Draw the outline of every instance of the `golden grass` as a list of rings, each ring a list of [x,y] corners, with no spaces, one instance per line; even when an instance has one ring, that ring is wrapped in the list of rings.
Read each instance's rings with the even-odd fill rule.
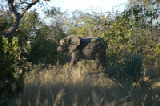
[[[20,98],[14,98],[9,105],[10,106],[160,106],[160,83],[158,82],[150,84],[147,87],[145,83],[144,86],[135,86],[135,85],[128,82],[121,83],[114,81],[110,78],[107,77],[104,73],[99,70],[94,70],[94,62],[86,64],[82,62],[78,62],[76,66],[71,69],[68,65],[60,66],[52,66],[50,65],[48,69],[44,69],[42,70],[37,66],[36,70],[34,70],[26,74],[24,92],[18,97]]]

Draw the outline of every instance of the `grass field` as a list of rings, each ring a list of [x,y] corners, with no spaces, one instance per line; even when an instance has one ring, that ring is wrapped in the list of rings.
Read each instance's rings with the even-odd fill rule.
[[[71,69],[68,65],[60,66],[55,66],[49,65],[48,68],[41,69],[40,66],[35,66],[33,70],[26,74],[24,92],[20,94],[19,98],[15,98],[10,102],[10,106],[160,106],[160,85],[159,78],[153,78],[146,82],[131,83],[126,81],[121,83],[113,79],[108,77],[107,75],[102,72],[102,69],[98,70],[98,71],[94,69],[94,62],[89,63],[85,65],[80,62],[76,66]],[[148,80],[148,78],[144,76],[144,80]],[[149,71],[152,72],[154,71]]]

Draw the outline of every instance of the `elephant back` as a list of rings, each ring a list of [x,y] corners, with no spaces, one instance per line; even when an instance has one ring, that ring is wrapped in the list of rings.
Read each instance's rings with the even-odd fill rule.
[[[101,42],[105,42],[104,41],[102,38],[96,37],[91,37],[93,38],[88,37],[86,38],[80,38],[80,47],[83,54],[85,56],[88,58],[92,59],[95,58],[96,54],[100,51],[96,51],[99,50],[98,47],[101,48],[101,47],[104,48]]]

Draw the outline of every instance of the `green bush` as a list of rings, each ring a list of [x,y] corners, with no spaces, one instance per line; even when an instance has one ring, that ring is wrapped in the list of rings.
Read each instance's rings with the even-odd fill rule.
[[[9,42],[8,38],[4,38],[4,36],[0,36],[0,101],[1,99],[0,104],[3,103],[3,104],[7,103],[7,101],[17,95],[18,95],[18,93],[22,91],[24,86],[24,79],[23,74],[24,76],[24,71],[22,68],[21,73],[20,72],[17,76],[16,71],[16,70],[14,66],[16,65],[19,60],[20,62],[20,49],[18,43],[18,39],[16,37],[12,38],[11,42]]]
[[[40,63],[44,63],[48,64],[49,63],[53,64],[56,63],[58,54],[56,47],[55,41],[54,43],[52,40],[46,40],[38,41],[40,40],[36,41],[32,43],[31,44],[31,49],[30,55],[29,57],[31,62],[32,60],[32,62],[37,64]]]
[[[124,63],[122,65],[121,74],[120,72],[121,79],[125,79],[125,80],[130,78],[135,81],[136,81],[140,78],[142,70],[143,70],[142,67],[143,59],[143,55],[141,54],[125,54],[124,59]]]
[[[156,49],[157,53],[160,53],[160,44],[159,42],[156,46]]]
[[[110,64],[109,69],[109,73],[110,71],[112,75],[110,76],[116,78],[117,80],[121,82],[124,81],[138,81],[139,79],[142,75],[143,69],[142,65],[143,61],[143,55],[141,54],[134,54],[124,53],[124,56],[119,57],[121,58],[116,58],[115,54],[113,57],[112,56],[110,60],[112,64]]]
[[[42,24],[40,24],[40,28],[35,30],[35,36],[32,36],[33,40],[32,38],[31,45],[31,52],[30,50],[28,61],[30,61],[34,63],[35,64],[41,63],[48,64],[53,64],[51,65],[55,64],[58,58],[57,45],[58,39],[60,39],[60,37],[65,35],[65,34],[61,28],[60,27],[54,28],[54,31],[52,28]]]

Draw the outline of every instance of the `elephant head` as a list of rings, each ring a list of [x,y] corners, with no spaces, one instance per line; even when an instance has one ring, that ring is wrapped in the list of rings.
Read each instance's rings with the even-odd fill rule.
[[[57,50],[60,52],[67,51],[71,53],[73,51],[77,48],[78,45],[79,47],[80,43],[80,38],[77,37],[72,35],[72,36],[65,37],[65,38],[60,40],[60,44]]]

